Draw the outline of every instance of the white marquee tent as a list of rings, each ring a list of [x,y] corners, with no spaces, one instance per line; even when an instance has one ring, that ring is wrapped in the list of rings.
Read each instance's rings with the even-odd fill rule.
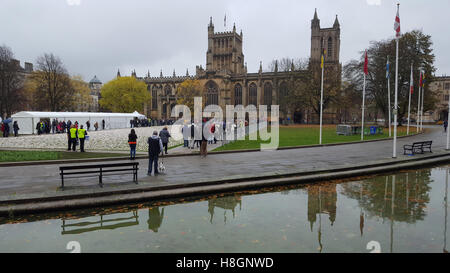
[[[36,124],[42,119],[48,119],[51,121],[56,118],[59,121],[66,121],[70,120],[73,124],[76,120],[81,125],[86,126],[86,122],[89,121],[92,129],[96,121],[97,122],[100,130],[102,127],[102,120],[105,120],[105,129],[109,129],[130,128],[130,121],[136,117],[140,119],[145,118],[145,115],[140,114],[136,111],[133,113],[106,113],[84,112],[45,112],[23,111],[12,115],[12,120],[17,122],[20,129],[19,134],[36,134]]]

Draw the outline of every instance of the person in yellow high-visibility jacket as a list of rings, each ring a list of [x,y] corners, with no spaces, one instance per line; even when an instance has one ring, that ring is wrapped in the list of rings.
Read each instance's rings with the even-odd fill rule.
[[[83,128],[83,124],[82,126],[81,124],[80,129],[78,129],[78,137],[80,141],[80,150],[81,152],[85,152],[84,148],[85,136],[89,133],[87,133],[86,129]]]
[[[70,130],[70,140],[72,144],[72,150],[75,151],[76,151],[77,139],[77,131],[78,131],[76,127],[73,125],[71,125]]]

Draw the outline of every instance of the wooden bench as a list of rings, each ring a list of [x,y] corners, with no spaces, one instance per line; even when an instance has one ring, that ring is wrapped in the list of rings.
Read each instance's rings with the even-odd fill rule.
[[[137,183],[138,162],[132,162],[130,163],[101,164],[82,165],[70,166],[63,166],[59,168],[61,177],[62,187],[60,188],[64,189],[64,176],[71,176],[78,175],[76,176],[87,174],[93,174],[99,177],[99,183],[100,187],[103,187],[102,177],[106,174],[118,174],[118,172],[132,172],[133,176],[133,182]],[[81,177],[86,177],[85,175]]]
[[[432,141],[423,141],[421,142],[415,142],[411,145],[405,145],[403,146],[404,150],[404,154],[406,154],[406,151],[411,151],[410,155],[411,154],[413,155],[417,153],[423,154],[426,148],[429,152],[432,152],[431,148],[432,144]]]

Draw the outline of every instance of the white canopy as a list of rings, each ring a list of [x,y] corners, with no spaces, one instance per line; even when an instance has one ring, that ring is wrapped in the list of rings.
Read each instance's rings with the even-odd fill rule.
[[[54,118],[60,121],[66,121],[70,120],[73,124],[76,120],[80,125],[84,125],[88,120],[92,127],[97,122],[99,126],[99,129],[102,129],[102,121],[105,120],[105,129],[130,128],[130,121],[136,117],[140,119],[145,118],[145,115],[140,114],[136,111],[132,113],[109,113],[87,112],[46,112],[24,111],[12,115],[12,119],[17,122],[20,129],[18,134],[33,134],[37,133],[35,128],[37,123],[42,119],[50,119],[51,122]]]

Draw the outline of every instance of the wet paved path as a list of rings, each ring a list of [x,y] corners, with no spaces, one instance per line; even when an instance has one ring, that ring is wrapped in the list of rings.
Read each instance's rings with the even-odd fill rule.
[[[163,159],[166,166],[166,174],[156,176],[147,176],[148,159],[137,160],[140,166],[139,175],[139,185],[132,183],[132,175],[117,175],[107,176],[103,178],[104,187],[99,189],[97,177],[90,177],[75,179],[71,178],[65,179],[66,189],[63,193],[58,189],[61,183],[59,173],[59,165],[42,165],[7,167],[0,167],[0,200],[51,196],[63,194],[94,193],[113,190],[132,189],[139,187],[160,186],[193,183],[210,180],[216,180],[228,178],[235,176],[253,176],[273,173],[279,171],[307,171],[317,169],[342,167],[351,165],[383,160],[392,160],[392,140],[332,146],[271,151],[221,154],[210,154],[205,158],[198,156],[189,156],[169,157]],[[416,141],[433,140],[433,152],[445,152],[446,135],[440,127],[430,127],[427,133],[410,137],[398,139],[397,148],[397,159],[409,157],[403,155],[403,145]],[[422,155],[414,155],[419,158]]]

